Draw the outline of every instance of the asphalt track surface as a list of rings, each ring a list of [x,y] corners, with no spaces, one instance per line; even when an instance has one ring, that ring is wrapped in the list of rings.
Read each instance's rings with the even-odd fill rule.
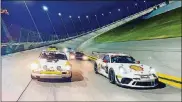
[[[73,66],[73,73],[72,82],[66,82],[63,80],[41,80],[39,81],[35,80],[31,80],[30,75],[31,74],[29,66],[39,55],[44,48],[38,48],[28,51],[20,52],[2,57],[2,101],[175,101],[181,101],[181,90],[168,86],[162,84],[156,89],[148,89],[144,90],[123,88],[109,83],[108,79],[100,75],[96,75],[93,70],[93,62],[87,61],[82,61],[72,60],[71,62]],[[64,43],[56,44],[56,46],[60,47],[67,46],[76,48],[80,44],[84,41],[90,37],[81,38],[70,41]]]

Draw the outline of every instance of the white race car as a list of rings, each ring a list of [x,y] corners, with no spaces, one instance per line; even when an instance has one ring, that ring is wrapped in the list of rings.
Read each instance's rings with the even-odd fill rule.
[[[157,86],[158,84],[158,77],[156,74],[155,69],[149,66],[142,64],[140,64],[140,62],[135,60],[133,57],[126,54],[118,53],[105,53],[93,52],[93,54],[97,53],[99,58],[95,61],[94,68],[95,73],[98,74],[98,73],[103,75],[107,77],[109,79],[110,83],[117,84],[121,86],[133,87],[138,88],[153,88]]]
[[[41,52],[40,56],[39,56],[38,60],[31,64],[31,78],[33,79],[46,78],[50,79],[48,78],[53,78],[57,79],[58,78],[64,78],[68,81],[71,81],[72,75],[72,67],[68,60],[68,59],[65,53],[59,51],[54,49],[53,50],[49,48],[49,49],[50,50]]]

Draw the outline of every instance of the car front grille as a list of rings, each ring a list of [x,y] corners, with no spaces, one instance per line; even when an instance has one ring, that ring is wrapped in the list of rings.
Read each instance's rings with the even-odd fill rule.
[[[124,84],[128,84],[133,80],[130,78],[122,78],[121,83]]]
[[[134,84],[137,86],[153,86],[157,84],[158,80],[156,79],[155,81],[145,82],[134,81],[132,84],[133,86]],[[136,83],[137,84],[135,84],[135,83]]]

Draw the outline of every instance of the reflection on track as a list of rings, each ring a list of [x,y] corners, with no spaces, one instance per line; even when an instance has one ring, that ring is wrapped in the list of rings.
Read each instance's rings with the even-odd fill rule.
[[[124,88],[109,83],[108,79],[105,78],[100,75],[96,75],[93,70],[93,66],[92,62],[84,61],[79,61],[73,60],[71,62],[73,66],[73,73],[72,82],[66,82],[62,79],[58,80],[49,79],[39,80],[40,81],[34,80],[32,81],[29,86],[21,97],[19,101],[94,101],[98,100],[103,101],[125,101],[123,100],[133,101],[162,100],[180,100],[180,90],[176,89],[173,88],[168,86],[150,90],[139,90]]]

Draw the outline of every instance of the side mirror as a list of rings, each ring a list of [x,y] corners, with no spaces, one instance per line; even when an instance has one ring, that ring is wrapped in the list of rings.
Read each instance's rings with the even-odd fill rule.
[[[108,61],[107,60],[103,60],[103,62],[108,63]]]
[[[140,64],[140,61],[136,61],[137,64]]]

